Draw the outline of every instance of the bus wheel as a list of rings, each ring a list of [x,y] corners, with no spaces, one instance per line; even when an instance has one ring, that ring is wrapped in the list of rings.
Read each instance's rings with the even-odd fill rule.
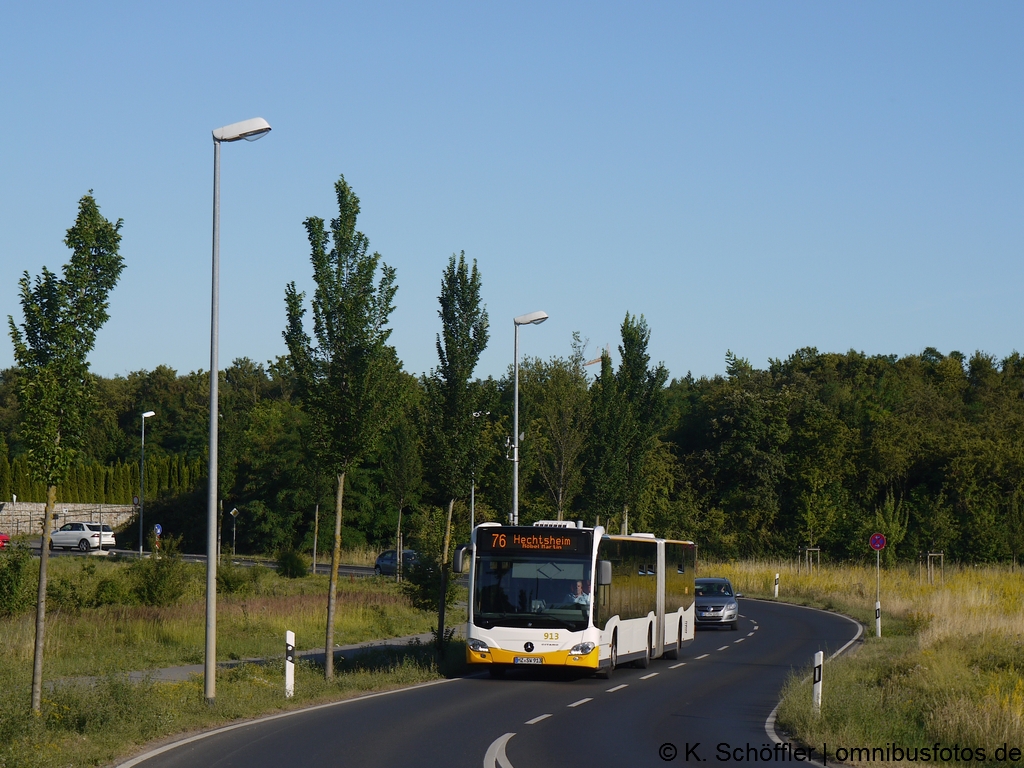
[[[653,653],[652,650],[652,631],[649,627],[647,643],[645,650],[645,654],[643,658],[636,663],[641,669],[645,669],[649,667]]]
[[[666,659],[675,660],[679,658],[682,646],[682,622],[680,621],[678,625],[677,642],[674,649],[666,651],[664,655]]]

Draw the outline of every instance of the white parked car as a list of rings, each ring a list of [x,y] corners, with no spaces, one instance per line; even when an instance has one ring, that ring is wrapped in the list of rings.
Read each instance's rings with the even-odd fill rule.
[[[65,549],[77,548],[83,552],[104,547],[113,547],[115,543],[113,531],[109,525],[101,525],[96,523],[70,522],[65,524],[51,534],[50,549],[60,548]]]

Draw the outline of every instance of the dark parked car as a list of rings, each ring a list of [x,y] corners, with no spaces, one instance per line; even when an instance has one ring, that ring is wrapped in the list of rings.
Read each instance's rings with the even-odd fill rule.
[[[396,550],[387,550],[378,556],[375,563],[374,570],[376,575],[395,575],[397,568]],[[403,550],[402,562],[403,572],[407,571],[412,567],[416,565],[418,561],[418,557],[416,552],[412,550]]]
[[[724,578],[697,578],[695,582],[695,600],[696,626],[726,626],[733,630],[738,629],[739,608],[736,598],[743,595],[735,593],[729,580]]]

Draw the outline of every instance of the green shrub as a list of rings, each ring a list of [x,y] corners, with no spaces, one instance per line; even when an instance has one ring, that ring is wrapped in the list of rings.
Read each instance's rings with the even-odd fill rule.
[[[187,567],[181,560],[179,554],[180,537],[169,537],[161,541],[161,554],[132,563],[131,572],[134,581],[133,591],[141,604],[152,606],[168,606],[174,604],[185,592],[188,580]]]
[[[217,588],[219,593],[226,594],[233,594],[247,592],[252,587],[253,581],[247,572],[254,569],[239,567],[228,561],[219,566],[217,570]]]
[[[106,577],[99,580],[96,587],[94,603],[96,607],[108,605],[130,605],[136,602],[135,596],[129,586],[124,579],[117,577]]]
[[[20,546],[13,546],[0,550],[0,616],[10,616],[27,609],[31,604],[30,577],[32,561],[30,549]]]
[[[441,577],[441,567],[437,560],[431,557],[421,555],[419,562],[414,567],[405,569],[403,576],[402,589],[416,608],[423,610],[437,610],[440,591]],[[446,597],[446,606],[450,607],[454,603],[457,592],[457,587],[448,564],[447,568]]]
[[[278,572],[281,576],[289,578],[303,578],[309,575],[310,562],[303,554],[294,549],[289,548],[280,550],[277,560]]]

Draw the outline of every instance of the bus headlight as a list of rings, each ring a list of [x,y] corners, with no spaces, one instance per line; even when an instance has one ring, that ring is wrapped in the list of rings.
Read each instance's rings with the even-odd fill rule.
[[[592,642],[587,641],[574,646],[569,650],[570,655],[586,655],[592,652],[595,646],[596,645]]]
[[[478,653],[487,653],[489,649],[488,645],[484,642],[478,639],[471,639],[466,642],[469,649]]]

